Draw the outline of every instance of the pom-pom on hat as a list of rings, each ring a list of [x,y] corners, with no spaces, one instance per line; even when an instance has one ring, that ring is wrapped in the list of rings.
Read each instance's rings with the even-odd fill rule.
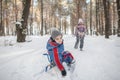
[[[51,34],[51,37],[54,39],[58,36],[63,34],[61,32],[57,30],[53,30]]]

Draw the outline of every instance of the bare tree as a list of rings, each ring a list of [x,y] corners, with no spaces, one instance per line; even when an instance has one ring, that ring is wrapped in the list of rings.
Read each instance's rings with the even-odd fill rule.
[[[30,6],[31,4],[31,0],[24,0],[23,3],[24,8],[23,11],[21,25],[22,23],[21,27],[20,24],[17,28],[17,42],[25,42],[26,34],[27,28],[26,30],[27,26],[27,22],[29,13]]]
[[[118,17],[118,27],[117,34],[119,38],[120,36],[120,0],[117,0],[117,5]]]
[[[98,22],[99,17],[98,19],[99,7],[99,2],[100,1],[96,0],[96,33],[94,34],[98,35],[98,25],[99,27]]]
[[[90,0],[90,35],[92,35],[92,0]]]
[[[104,8],[105,20],[105,38],[109,38],[109,32],[110,24],[109,13],[110,1],[107,0],[103,0]]]
[[[115,30],[116,26],[115,28],[115,21],[116,23],[115,19],[116,20],[115,18],[116,14],[115,16],[116,10],[116,4],[115,6],[116,2],[113,2],[113,6],[112,4],[113,10],[113,23],[112,21],[113,25],[113,35],[117,34],[116,33],[116,28]]]
[[[41,32],[40,33],[42,37],[43,35],[43,0],[41,0]]]
[[[33,3],[34,5],[34,0],[32,0],[32,4],[31,8],[30,19],[29,24],[30,22],[30,35],[33,35],[33,10],[34,6]]]
[[[3,7],[2,2],[3,4],[2,0],[0,0],[0,4],[1,10],[0,9],[1,15],[0,16],[1,16],[0,29],[0,36],[3,36],[4,35],[4,31],[3,20],[3,16],[2,18],[3,14],[3,9],[2,5]]]

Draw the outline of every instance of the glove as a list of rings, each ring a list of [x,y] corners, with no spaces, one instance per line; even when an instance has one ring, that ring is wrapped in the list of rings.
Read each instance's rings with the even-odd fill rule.
[[[62,76],[66,76],[66,74],[67,74],[65,69],[61,71]]]

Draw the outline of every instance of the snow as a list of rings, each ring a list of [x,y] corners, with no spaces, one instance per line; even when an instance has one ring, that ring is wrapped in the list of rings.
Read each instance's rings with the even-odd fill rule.
[[[47,52],[46,49],[46,43],[50,36],[51,35],[47,35],[43,36],[28,36],[27,38],[27,42],[23,43],[17,43],[16,41],[16,37],[12,36],[0,37],[0,80],[120,80],[120,55],[120,38],[119,38],[115,36],[110,36],[110,39],[105,39],[104,36],[86,36],[85,39],[84,47],[83,51],[81,51],[78,49],[74,49],[75,37],[71,35],[64,35],[63,39],[64,39],[65,50],[66,50],[70,51],[73,55],[76,61],[75,69],[73,73],[68,73],[68,75],[67,76],[63,78],[60,73],[56,66],[55,68],[54,68],[47,72],[43,72],[45,66],[49,64],[46,57],[42,54]]]

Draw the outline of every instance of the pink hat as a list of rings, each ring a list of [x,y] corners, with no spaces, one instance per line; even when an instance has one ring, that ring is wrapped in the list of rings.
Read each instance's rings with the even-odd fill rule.
[[[83,20],[80,18],[78,22],[78,24],[83,24]]]

